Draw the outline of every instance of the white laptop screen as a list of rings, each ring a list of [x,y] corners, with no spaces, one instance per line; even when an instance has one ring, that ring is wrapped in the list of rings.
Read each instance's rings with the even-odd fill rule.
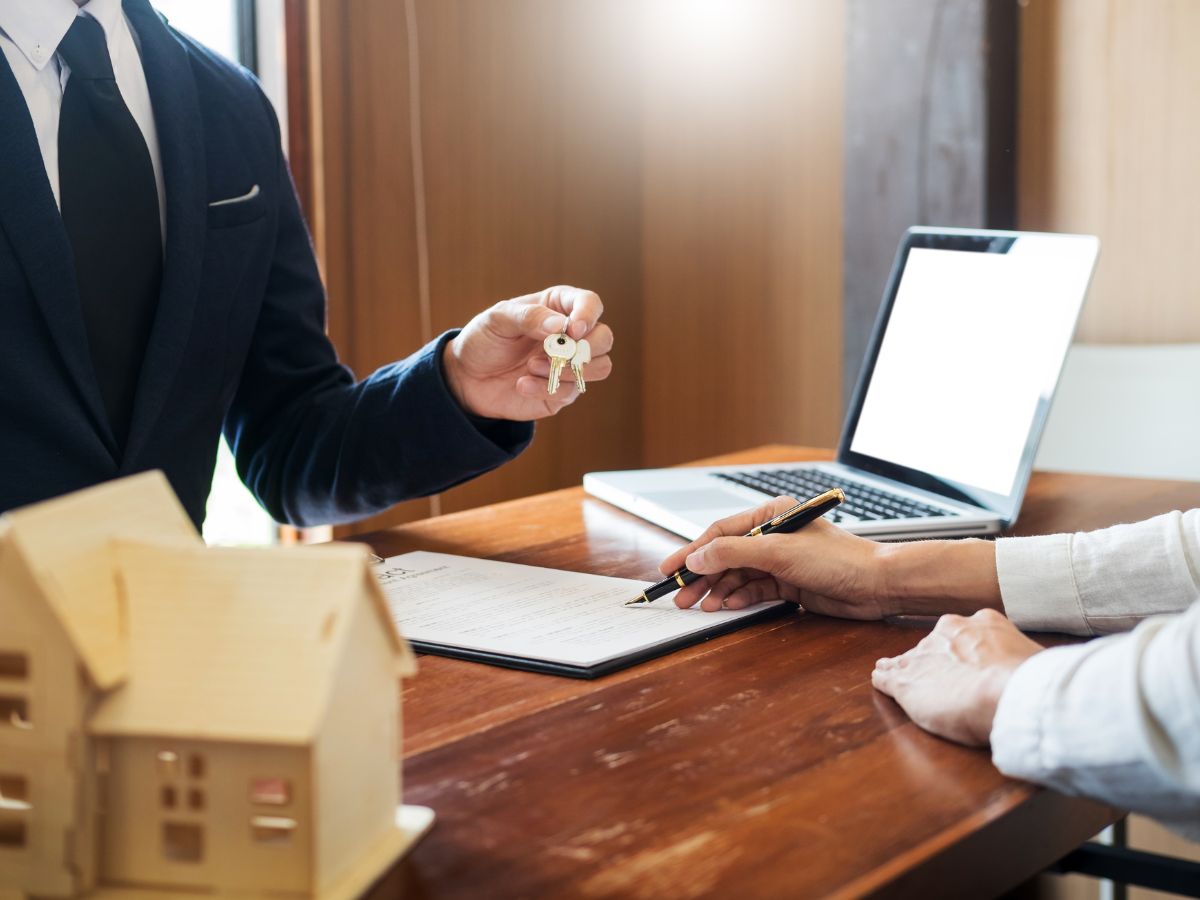
[[[873,367],[869,358],[865,387],[860,384],[856,421],[851,420],[848,448],[852,454],[926,474],[962,489],[975,489],[1004,498],[1023,491],[1031,442],[1035,445],[1073,333],[1095,260],[1096,240],[1070,235],[1013,234],[958,246],[972,249],[948,249],[943,246],[911,246],[892,286],[890,310],[884,310],[877,328]]]

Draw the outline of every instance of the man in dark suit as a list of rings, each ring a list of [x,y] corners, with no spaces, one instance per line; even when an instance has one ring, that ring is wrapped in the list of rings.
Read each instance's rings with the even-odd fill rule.
[[[221,430],[228,436],[242,478],[276,520],[300,525],[342,521],[376,512],[406,498],[437,492],[513,459],[532,438],[532,420],[555,413],[578,396],[569,374],[557,395],[547,395],[543,338],[563,330],[592,344],[589,382],[607,377],[612,339],[596,294],[564,286],[496,304],[459,331],[448,332],[411,357],[357,381],[339,362],[324,332],[325,297],[270,105],[251,76],[169,27],[144,0],[0,0],[0,496],[0,511],[143,470],[162,468],[197,526],[202,521]]]

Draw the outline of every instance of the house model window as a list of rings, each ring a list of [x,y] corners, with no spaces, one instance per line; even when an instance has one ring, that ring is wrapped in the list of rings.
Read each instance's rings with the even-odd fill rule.
[[[33,727],[30,715],[28,702],[25,697],[7,694],[0,694],[0,728],[7,727],[28,730]]]
[[[29,663],[28,656],[23,653],[0,651],[0,679],[21,680],[27,680],[29,676]]]
[[[182,808],[185,797],[187,809],[194,812],[204,811],[206,807],[206,796],[203,788],[192,784],[185,786],[177,783],[184,780],[182,776],[185,768],[183,755],[173,750],[164,749],[157,752],[156,757],[157,770],[161,782],[166,782],[160,788],[160,803],[162,808],[171,809]],[[186,757],[187,782],[195,782],[203,779],[206,772],[206,760],[202,754],[192,753]]]
[[[20,848],[25,846],[26,834],[26,820],[32,808],[29,801],[28,780],[22,775],[0,773],[0,848]]]
[[[0,848],[24,848],[26,840],[26,824],[23,817],[16,817],[0,812]]]
[[[13,774],[0,773],[0,811],[27,811],[31,809],[29,804],[28,783],[25,777]]]
[[[281,806],[289,804],[291,800],[291,784],[289,779],[277,778],[257,778],[252,781],[250,787],[250,800],[254,805]]]
[[[286,817],[256,816],[251,819],[251,827],[252,835],[256,843],[263,844],[285,845],[290,844],[293,833],[297,826],[297,822],[293,819]]]
[[[204,846],[204,835],[202,826],[193,823],[167,822],[163,824],[163,853],[165,858],[172,861],[194,863],[202,861]]]
[[[180,763],[178,754],[170,750],[161,750],[156,754],[156,759],[159,776],[163,778],[175,778],[179,776],[180,772]]]

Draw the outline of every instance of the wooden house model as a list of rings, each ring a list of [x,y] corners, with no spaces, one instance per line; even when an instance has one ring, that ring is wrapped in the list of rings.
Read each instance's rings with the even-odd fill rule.
[[[39,897],[212,895],[247,897],[350,897],[364,890],[432,824],[432,811],[400,805],[400,678],[415,671],[411,654],[391,619],[362,547],[339,545],[298,549],[209,549],[203,545],[161,474],[150,472],[10,513],[0,519],[0,890]]]

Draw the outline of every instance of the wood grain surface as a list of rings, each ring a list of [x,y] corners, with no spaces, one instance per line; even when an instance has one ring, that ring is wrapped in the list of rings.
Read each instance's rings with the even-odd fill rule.
[[[875,659],[909,650],[924,633],[927,622],[857,623],[799,614],[755,626],[590,683],[426,656],[405,690],[405,802],[431,805],[439,816],[433,832],[374,888],[371,897],[641,897],[991,896],[1023,881],[1116,818],[1115,810],[1006,779],[993,768],[986,752],[963,748],[925,734],[868,682]],[[400,527],[365,538],[380,555],[424,549],[627,577],[652,578],[657,563],[680,539],[570,489]],[[1200,504],[1199,484],[1037,473],[1031,483],[1018,535],[1094,528]],[[828,451],[771,445],[718,459],[724,463],[829,458]]]

